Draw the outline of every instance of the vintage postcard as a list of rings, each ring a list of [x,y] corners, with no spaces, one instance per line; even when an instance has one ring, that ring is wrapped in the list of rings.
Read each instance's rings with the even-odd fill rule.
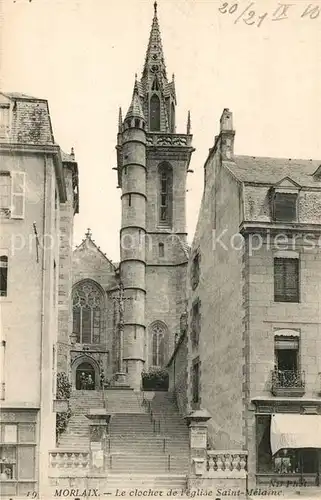
[[[56,0],[0,0],[0,298],[1,320],[0,367],[0,493],[3,500],[23,500],[176,498],[257,500],[277,498],[314,500],[321,499],[321,2],[317,0]]]

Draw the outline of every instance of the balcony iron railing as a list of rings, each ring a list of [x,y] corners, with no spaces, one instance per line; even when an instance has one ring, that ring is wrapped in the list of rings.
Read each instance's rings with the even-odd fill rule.
[[[305,389],[305,372],[298,370],[272,370],[272,393],[276,395],[287,392],[297,395],[297,393],[304,393]]]

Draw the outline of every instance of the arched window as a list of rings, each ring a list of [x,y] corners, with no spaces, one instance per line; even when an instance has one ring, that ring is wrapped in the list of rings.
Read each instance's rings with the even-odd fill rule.
[[[152,326],[151,334],[152,332],[152,365],[156,367],[160,367],[164,365],[165,361],[165,328],[161,323],[157,323]]]
[[[172,168],[166,164],[162,164],[159,168],[159,223],[162,225],[170,225],[172,221]]]
[[[77,343],[99,343],[102,323],[102,313],[103,299],[102,294],[97,285],[89,281],[84,281],[75,286],[73,293],[73,333],[77,335]]]
[[[151,131],[160,131],[160,101],[159,97],[155,94],[153,94],[150,100],[150,127]]]
[[[171,108],[171,132],[174,133],[175,131],[175,106],[173,102],[172,101]]]

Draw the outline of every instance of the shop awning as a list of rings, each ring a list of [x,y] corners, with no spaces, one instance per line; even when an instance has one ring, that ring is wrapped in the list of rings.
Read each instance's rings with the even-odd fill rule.
[[[282,414],[273,414],[271,420],[270,438],[272,454],[274,455],[277,451],[287,448],[321,448],[321,415]]]
[[[272,455],[284,448],[321,448],[321,415],[300,415],[279,413],[271,416],[271,445]]]

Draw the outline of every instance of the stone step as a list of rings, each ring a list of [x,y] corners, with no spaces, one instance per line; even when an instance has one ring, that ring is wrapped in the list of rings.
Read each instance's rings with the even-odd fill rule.
[[[158,496],[166,497],[175,490],[177,491],[177,497],[181,497],[182,493],[186,490],[187,482],[186,476],[182,475],[174,475],[170,474],[158,475],[147,475],[131,474],[129,475],[121,473],[123,474],[110,474],[107,479],[105,486],[105,491],[111,494],[114,498],[124,492],[123,497],[136,498],[140,495],[139,491],[144,491],[151,487],[152,492],[156,491],[161,492]],[[138,490],[135,495],[135,487]],[[149,494],[147,490],[145,494]],[[145,498],[148,495],[144,495]]]

